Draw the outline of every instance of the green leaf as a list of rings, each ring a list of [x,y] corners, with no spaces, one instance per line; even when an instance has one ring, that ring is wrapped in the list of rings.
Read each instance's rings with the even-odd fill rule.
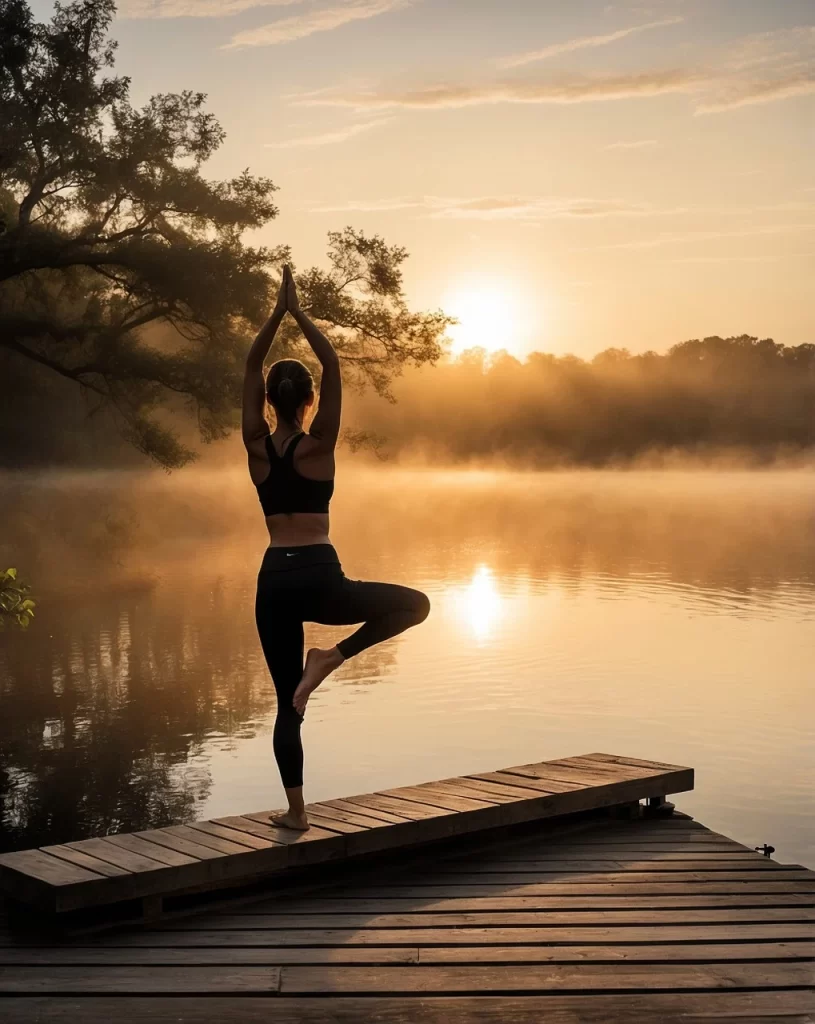
[[[7,579],[16,580],[17,576],[17,568],[10,568],[6,570],[5,575]]]

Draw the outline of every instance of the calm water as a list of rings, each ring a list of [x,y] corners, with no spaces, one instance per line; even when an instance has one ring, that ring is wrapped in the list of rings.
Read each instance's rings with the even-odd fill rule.
[[[531,474],[411,472],[384,468],[341,474],[332,531],[347,575],[419,585],[432,599],[431,617],[424,625],[345,664],[312,698],[304,730],[308,798],[319,799],[600,750],[690,765],[697,769],[697,791],[679,798],[681,808],[748,845],[773,844],[782,860],[815,864],[815,831],[809,808],[815,776],[815,669],[815,478],[802,473]],[[280,805],[282,795],[270,744],[276,701],[253,628],[254,577],[266,541],[254,497],[241,474],[153,475],[0,480],[0,496],[11,515],[0,558],[15,559],[38,590],[36,625],[26,634],[0,634],[0,783],[4,805],[2,846],[20,847]],[[312,626],[306,642],[331,643],[348,630]]]

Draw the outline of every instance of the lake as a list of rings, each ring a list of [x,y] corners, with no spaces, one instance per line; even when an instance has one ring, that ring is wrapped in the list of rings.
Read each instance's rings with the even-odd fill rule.
[[[779,860],[815,866],[815,825],[810,811],[815,772],[815,475],[804,472],[757,471],[531,473],[341,466],[331,531],[347,576],[405,583],[426,590],[433,606],[427,623],[346,663],[311,698],[304,728],[307,799],[316,800],[599,750],[694,766],[697,790],[677,798],[680,808],[750,847],[770,842]],[[174,474],[6,475],[0,479],[0,499],[7,516],[0,555],[34,586],[38,616],[29,631],[0,633],[0,790],[3,796],[2,847],[10,849],[280,806],[283,797],[270,743],[276,702],[254,629],[254,580],[267,538],[254,492],[237,470],[187,470]],[[331,644],[351,630],[311,626],[306,643]]]

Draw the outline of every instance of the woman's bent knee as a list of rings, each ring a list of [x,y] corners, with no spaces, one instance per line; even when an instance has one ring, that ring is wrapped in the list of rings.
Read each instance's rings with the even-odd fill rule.
[[[416,624],[423,622],[428,617],[430,610],[430,602],[427,596],[423,593],[418,591],[414,591],[415,596],[414,607],[414,611]]]

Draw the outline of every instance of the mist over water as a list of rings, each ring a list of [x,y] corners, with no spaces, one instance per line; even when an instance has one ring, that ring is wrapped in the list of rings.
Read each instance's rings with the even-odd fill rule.
[[[343,465],[332,510],[332,535],[348,576],[407,583],[427,590],[433,607],[427,623],[348,662],[311,699],[305,725],[307,799],[317,799],[599,750],[692,765],[697,769],[697,792],[678,798],[682,808],[746,844],[773,843],[781,860],[815,864],[815,834],[803,811],[815,777],[810,727],[815,711],[812,662],[815,651],[815,477],[805,472],[527,472],[431,470]],[[157,473],[15,474],[0,478],[0,497],[6,518],[0,561],[16,565],[38,597],[37,616],[29,632],[0,634],[0,778],[4,807],[2,845],[8,849],[281,805],[282,793],[270,745],[276,698],[254,633],[254,579],[268,538],[254,492],[243,468]],[[311,626],[306,643],[330,644],[348,630]]]

